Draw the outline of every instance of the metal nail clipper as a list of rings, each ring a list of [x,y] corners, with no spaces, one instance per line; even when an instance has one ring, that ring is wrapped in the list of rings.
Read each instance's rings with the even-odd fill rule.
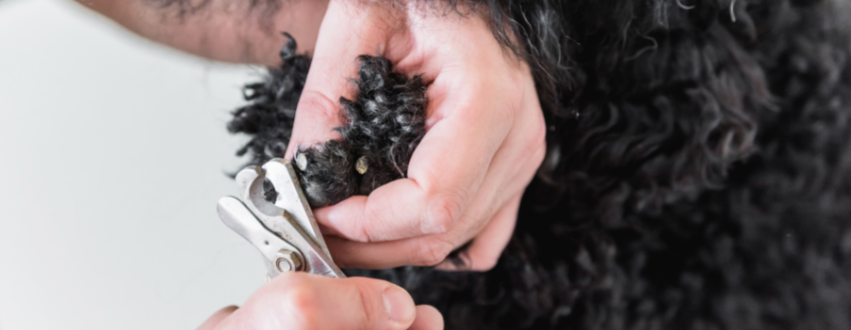
[[[275,158],[266,163],[261,167],[249,166],[237,173],[236,180],[242,200],[230,196],[220,199],[218,203],[218,215],[224,223],[255,246],[265,258],[268,280],[283,272],[300,271],[340,278],[346,277],[333,261],[291,164],[286,160]],[[270,183],[274,192],[268,191]]]

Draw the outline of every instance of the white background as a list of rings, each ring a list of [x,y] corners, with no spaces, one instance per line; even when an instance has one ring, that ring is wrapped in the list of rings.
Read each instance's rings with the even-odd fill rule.
[[[138,37],[69,0],[0,0],[0,330],[48,329],[193,329],[214,311],[229,304],[241,304],[265,279],[260,254],[220,222],[214,210],[218,197],[235,193],[235,185],[224,173],[237,170],[242,162],[232,154],[245,138],[228,135],[224,127],[231,110],[241,104],[241,85],[257,79],[262,69],[218,64],[179,53]]]

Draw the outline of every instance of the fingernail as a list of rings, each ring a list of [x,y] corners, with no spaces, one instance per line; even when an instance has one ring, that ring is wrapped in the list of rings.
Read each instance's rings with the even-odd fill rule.
[[[415,305],[413,300],[407,292],[400,288],[395,286],[391,286],[384,291],[383,295],[385,307],[388,314],[393,321],[403,323],[411,319],[415,311]]]

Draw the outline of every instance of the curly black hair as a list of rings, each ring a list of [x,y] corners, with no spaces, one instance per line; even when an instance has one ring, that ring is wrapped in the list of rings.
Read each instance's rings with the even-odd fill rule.
[[[343,140],[331,140],[312,147],[301,147],[295,155],[295,170],[310,205],[314,207],[333,205],[354,194],[367,195],[373,190],[391,181],[406,177],[409,159],[425,133],[425,87],[420,76],[409,78],[402,74],[393,72],[390,61],[382,57],[362,55],[360,59],[359,77],[356,81],[358,93],[354,101],[341,97],[340,102],[345,114],[346,124],[335,129],[342,135]],[[265,82],[248,85],[245,89],[245,99],[251,103],[237,110],[227,129],[233,133],[241,132],[253,135],[252,140],[236,153],[241,156],[250,151],[252,156],[251,164],[259,165],[275,157],[283,157],[293,128],[296,107],[303,88],[310,62],[309,57],[296,55],[296,42],[289,34],[285,34],[288,40],[281,52],[283,63],[281,69],[271,69]]]
[[[477,3],[489,10],[494,36],[530,63],[547,123],[547,157],[523,197],[515,233],[494,269],[487,272],[440,272],[427,267],[404,267],[382,271],[346,270],[348,274],[383,278],[408,288],[417,302],[435,305],[444,314],[448,329],[851,329],[851,18],[851,2],[839,0],[482,0]],[[354,162],[367,155],[370,171],[389,180],[405,176],[394,164],[404,163],[420,139],[424,87],[418,79],[392,73],[392,65],[381,57],[363,57],[356,100],[343,102],[348,124],[339,129],[345,139],[302,150],[313,172],[318,156],[339,149],[346,165],[301,180],[350,180],[352,186],[323,192],[313,202],[323,206],[349,194],[367,194]],[[283,154],[290,133],[296,104],[309,66],[309,58],[295,55],[294,43],[283,52],[284,64],[264,82],[246,87],[249,105],[237,111],[229,130],[254,135],[240,153],[251,152],[255,164]],[[364,111],[377,97],[376,90],[389,100],[372,112]],[[411,117],[395,122],[396,112]],[[333,186],[317,181],[320,190]]]

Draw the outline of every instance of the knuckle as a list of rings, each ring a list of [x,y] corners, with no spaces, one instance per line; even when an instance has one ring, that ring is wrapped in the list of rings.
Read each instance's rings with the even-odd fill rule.
[[[427,216],[424,224],[426,228],[422,228],[424,233],[429,234],[442,234],[448,232],[459,217],[461,213],[461,206],[458,198],[448,197],[438,197],[431,201],[427,210]]]
[[[534,161],[536,165],[542,162],[546,153],[546,130],[545,125],[543,122],[543,118],[540,118],[539,122],[533,126],[528,139],[527,144],[524,149],[527,154],[523,156]]]
[[[296,329],[303,330],[316,328],[317,322],[322,320],[321,298],[319,290],[309,282],[305,274],[291,273],[282,273],[261,289],[258,294],[249,299],[244,307],[249,313],[249,318],[258,325],[279,324],[286,324],[289,329]]]
[[[534,169],[537,169],[543,162],[545,158],[546,154],[546,148],[541,148],[537,150],[534,153],[531,158],[533,162],[534,166]]]
[[[545,142],[546,130],[546,124],[540,105],[531,110],[533,110],[532,116],[534,116],[534,122],[531,127],[531,128],[534,133],[534,137],[536,141],[541,143]]]
[[[416,264],[423,266],[433,266],[442,262],[453,250],[454,246],[448,242],[440,239],[435,239],[425,244],[418,245],[419,252],[415,254],[419,257]]]
[[[539,165],[543,160],[544,156],[546,153],[546,143],[545,130],[542,128],[536,132],[535,136],[532,140],[529,150],[533,151],[531,157]]]
[[[280,305],[282,309],[282,314],[295,315],[299,317],[290,318],[289,322],[297,329],[308,329],[312,325],[319,324],[322,317],[321,313],[322,309],[321,303],[319,300],[319,294],[313,286],[305,285],[294,285],[287,288],[280,296]]]

